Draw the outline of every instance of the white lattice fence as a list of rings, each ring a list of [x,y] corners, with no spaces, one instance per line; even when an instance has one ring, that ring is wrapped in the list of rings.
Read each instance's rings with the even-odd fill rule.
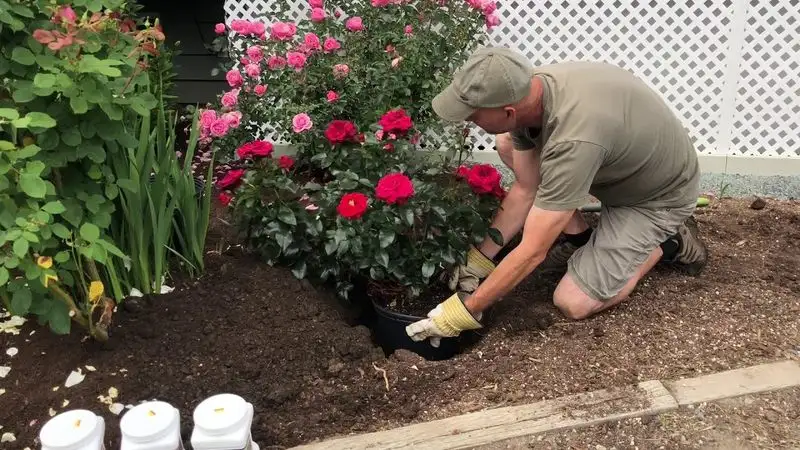
[[[637,1],[564,1],[514,0],[498,2],[502,24],[490,33],[491,43],[519,49],[537,65],[572,60],[589,60],[613,63],[632,71],[660,93],[680,116],[695,142],[698,152],[719,155],[750,155],[776,157],[800,157],[800,34],[800,0],[777,0]],[[228,21],[238,18],[255,18],[268,11],[271,0],[226,0]],[[472,135],[479,150],[490,150],[494,145],[492,137],[476,129]],[[307,0],[283,0],[291,4],[293,19],[305,17],[308,11]]]

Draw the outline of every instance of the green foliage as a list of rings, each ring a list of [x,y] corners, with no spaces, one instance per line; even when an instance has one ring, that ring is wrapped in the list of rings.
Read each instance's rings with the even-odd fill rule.
[[[233,21],[232,60],[246,64],[226,72],[232,90],[223,94],[218,111],[205,111],[200,132],[225,154],[235,158],[244,176],[237,182],[238,171],[221,180],[224,200],[234,192],[235,215],[249,245],[271,263],[290,267],[296,276],[334,283],[342,297],[347,295],[354,282],[367,280],[395,300],[416,296],[428,290],[441,273],[463,262],[470,243],[481,241],[488,232],[491,216],[503,195],[498,172],[486,165],[475,170],[460,167],[466,138],[460,129],[447,150],[458,159],[439,161],[419,149],[421,132],[442,132],[429,105],[482,37],[484,23],[494,4],[483,6],[486,2],[332,0],[325,2],[326,20],[264,23]],[[248,154],[262,130],[280,133],[297,151],[297,162],[291,169],[275,158]],[[241,114],[242,126],[215,128],[215,124],[231,114]],[[360,16],[364,29],[347,28],[347,19]],[[310,128],[294,129],[296,124],[311,119]]]
[[[130,184],[116,176],[108,162],[140,144],[133,124],[148,116],[159,102],[151,92],[148,62],[156,53],[164,34],[154,27],[138,27],[126,14],[123,0],[75,0],[70,6],[41,1],[20,3],[0,0],[0,187],[0,279],[0,296],[12,314],[33,314],[57,333],[69,333],[71,318],[98,339],[106,339],[113,302],[102,288],[90,295],[89,284],[109,281],[108,272],[132,262],[109,235],[120,190]]]

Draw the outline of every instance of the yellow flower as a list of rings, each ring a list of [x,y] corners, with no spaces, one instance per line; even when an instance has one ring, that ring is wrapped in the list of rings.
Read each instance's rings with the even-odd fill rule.
[[[49,283],[51,280],[56,282],[59,280],[57,276],[53,274],[48,273],[44,275],[44,286],[47,287],[48,287]]]
[[[89,289],[89,300],[93,303],[98,301],[104,292],[104,284],[100,281],[91,281]]]
[[[37,258],[37,265],[42,268],[44,269],[48,269],[52,267],[53,263],[53,261],[51,257],[47,256],[41,256]]]

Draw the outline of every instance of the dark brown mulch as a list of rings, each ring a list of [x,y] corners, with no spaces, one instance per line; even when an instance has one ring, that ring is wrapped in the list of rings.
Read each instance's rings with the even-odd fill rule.
[[[11,373],[0,381],[5,393],[0,398],[0,432],[13,432],[18,440],[3,448],[37,448],[36,436],[50,409],[86,407],[103,414],[108,423],[107,448],[118,447],[118,418],[97,399],[112,387],[119,389],[119,401],[127,405],[154,398],[170,402],[180,409],[187,446],[193,408],[205,397],[224,391],[240,394],[255,405],[254,437],[261,446],[279,448],[340,434],[375,430],[497,406],[525,402],[653,379],[690,376],[800,355],[800,202],[769,201],[763,210],[751,210],[747,201],[722,200],[698,212],[697,219],[713,255],[706,271],[696,279],[661,269],[650,275],[629,301],[608,312],[582,322],[566,321],[549,302],[554,284],[532,277],[488,313],[483,339],[468,352],[447,361],[429,362],[403,351],[387,359],[372,343],[367,328],[347,325],[348,313],[330,298],[294,279],[287,271],[268,267],[242,255],[225,239],[209,247],[224,254],[209,253],[207,274],[200,280],[180,284],[175,292],[118,311],[110,349],[82,339],[80,333],[58,338],[29,321],[19,335],[0,334],[0,365],[11,366]],[[96,367],[81,384],[68,389],[62,386],[70,371],[87,365]],[[19,347],[19,355],[6,357],[5,348]]]

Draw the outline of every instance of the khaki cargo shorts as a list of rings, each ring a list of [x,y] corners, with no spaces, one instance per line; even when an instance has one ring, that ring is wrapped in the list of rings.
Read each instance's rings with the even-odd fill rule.
[[[595,299],[601,301],[613,298],[635,274],[655,248],[675,234],[682,223],[691,216],[696,207],[696,201],[684,207],[656,209],[637,207],[601,207],[599,223],[588,242],[574,252],[568,262],[568,273],[583,292]]]

